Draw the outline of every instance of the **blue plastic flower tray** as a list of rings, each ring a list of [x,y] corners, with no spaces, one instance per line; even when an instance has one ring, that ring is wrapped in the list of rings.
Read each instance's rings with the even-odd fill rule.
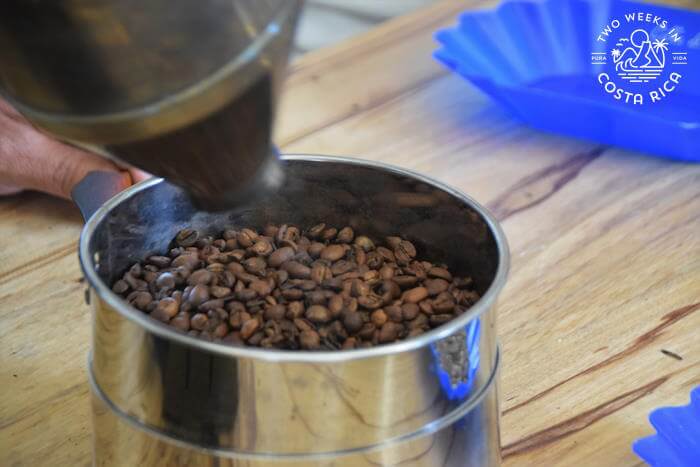
[[[685,161],[700,161],[700,13],[650,4],[619,0],[513,0],[504,2],[497,9],[462,14],[456,27],[437,31],[436,38],[442,47],[433,54],[440,62],[470,81],[525,122],[539,129]]]
[[[634,452],[652,467],[700,467],[700,386],[691,392],[691,403],[682,407],[667,407],[654,410],[649,416],[649,420],[656,430],[657,434],[636,441],[633,446]]]

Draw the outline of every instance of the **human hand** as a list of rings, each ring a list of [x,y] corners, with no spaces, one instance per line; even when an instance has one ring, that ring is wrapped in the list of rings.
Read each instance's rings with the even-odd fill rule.
[[[54,139],[38,130],[5,101],[0,98],[0,195],[14,193],[27,189],[40,191],[68,199],[74,186],[82,180],[89,172],[98,170],[119,172],[123,174],[123,188],[147,178],[148,174],[136,169],[127,169],[119,167],[112,161]]]

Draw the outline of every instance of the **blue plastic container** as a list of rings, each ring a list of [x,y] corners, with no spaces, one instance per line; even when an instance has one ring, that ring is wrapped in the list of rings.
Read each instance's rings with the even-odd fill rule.
[[[618,0],[514,0],[505,2],[496,9],[462,14],[456,27],[438,31],[435,37],[443,46],[433,54],[441,62],[470,81],[525,122],[540,129],[684,161],[700,161],[700,13],[648,4]]]
[[[657,409],[650,414],[649,419],[656,430],[657,434],[636,441],[633,446],[633,451],[652,467],[700,467],[700,386],[691,392],[691,403],[682,407],[669,407]]]

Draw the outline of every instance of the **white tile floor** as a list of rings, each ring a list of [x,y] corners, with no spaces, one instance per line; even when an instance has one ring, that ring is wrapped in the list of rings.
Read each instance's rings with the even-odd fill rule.
[[[299,22],[297,32],[293,58],[311,50],[333,44],[365,31],[388,19],[414,10],[436,0],[306,0]]]

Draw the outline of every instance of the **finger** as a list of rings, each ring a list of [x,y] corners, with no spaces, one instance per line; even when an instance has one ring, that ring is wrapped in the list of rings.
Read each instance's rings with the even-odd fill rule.
[[[88,152],[57,141],[41,133],[29,125],[22,123],[3,115],[0,126],[0,184],[41,191],[69,199],[73,187],[91,171],[99,170],[120,172],[124,174],[124,189],[131,184],[129,173],[121,170],[112,162]]]

